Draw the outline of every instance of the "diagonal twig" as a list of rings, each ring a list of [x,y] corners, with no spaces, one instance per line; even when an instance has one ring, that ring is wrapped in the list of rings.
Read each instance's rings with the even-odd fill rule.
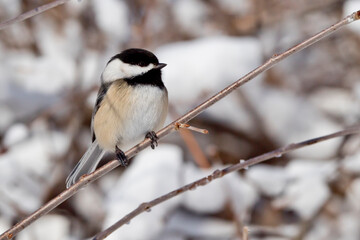
[[[246,225],[244,228],[243,226],[243,231],[242,240],[248,240],[249,238],[248,239],[249,235],[249,229]]]
[[[360,10],[350,15],[333,25],[284,52],[284,53],[272,56],[271,58],[262,65],[255,69],[202,103],[179,118],[172,123],[165,127],[157,133],[158,138],[162,138],[171,132],[174,131],[176,123],[185,123],[187,122],[226,96],[239,87],[257,76],[263,72],[269,69],[282,60],[291,55],[309,46],[342,27],[360,18]],[[39,218],[49,212],[57,206],[73,195],[79,190],[120,165],[116,159],[108,163],[94,172],[81,178],[82,179],[68,189],[64,191],[41,207],[33,213],[2,234],[0,236],[0,240],[11,239],[18,233]],[[150,145],[150,140],[147,139],[126,152],[127,159],[130,159],[140,151],[144,149]]]
[[[232,172],[240,170],[265,161],[274,158],[278,158],[284,154],[295,150],[301,148],[308,146],[331,139],[338,137],[345,136],[352,134],[360,134],[360,124],[334,133],[311,139],[297,143],[290,144],[286,146],[277,149],[249,159],[245,161],[241,161],[238,163],[225,168],[221,170],[216,170],[211,174],[177,189],[172,191],[153,200],[149,202],[142,203],[134,210],[125,216],[117,222],[105,230],[97,234],[93,240],[100,240],[106,238],[110,234],[123,225],[131,221],[135,217],[140,214],[147,211],[153,207],[178,195],[201,186],[204,186],[208,184],[213,180],[220,178]]]
[[[50,9],[59,6],[71,0],[57,0],[52,2],[51,2],[35,8],[16,17],[5,21],[0,23],[0,30],[4,29],[12,24],[20,22],[37,15]]]

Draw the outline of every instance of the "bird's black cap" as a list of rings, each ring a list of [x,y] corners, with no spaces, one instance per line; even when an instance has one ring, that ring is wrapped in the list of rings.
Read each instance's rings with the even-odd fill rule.
[[[122,62],[127,63],[133,65],[143,66],[147,66],[152,63],[152,64],[156,65],[160,64],[156,56],[151,52],[144,49],[135,48],[131,48],[131,49],[124,50],[124,51],[112,57],[109,62],[110,62],[115,59],[119,58]]]

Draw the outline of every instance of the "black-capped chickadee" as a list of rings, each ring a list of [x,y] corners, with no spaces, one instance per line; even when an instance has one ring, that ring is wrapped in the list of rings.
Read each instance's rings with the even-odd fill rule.
[[[92,116],[91,129],[93,142],[86,152],[72,171],[66,180],[66,187],[68,188],[79,180],[82,175],[90,173],[95,170],[99,162],[106,151],[114,151],[122,166],[127,166],[128,160],[123,151],[125,151],[146,137],[151,139],[151,148],[157,146],[157,137],[154,131],[158,131],[163,125],[167,114],[168,104],[168,94],[161,77],[161,69],[167,65],[160,63],[154,54],[146,50],[133,48],[126,50],[112,57],[106,66],[101,76],[101,84],[96,101]]]

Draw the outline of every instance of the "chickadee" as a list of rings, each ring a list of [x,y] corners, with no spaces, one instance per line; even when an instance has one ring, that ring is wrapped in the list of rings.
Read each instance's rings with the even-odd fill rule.
[[[161,69],[167,65],[160,63],[154,54],[146,50],[132,48],[134,49],[128,49],[112,57],[106,66],[101,76],[101,84],[96,101],[92,116],[91,128],[93,141],[91,145],[67,178],[66,183],[67,188],[76,183],[82,175],[90,173],[95,170],[99,162],[106,151],[114,151],[122,166],[128,166],[128,160],[122,150],[126,151],[130,147],[141,141],[144,137],[151,139],[151,148],[157,146],[157,137],[154,131],[158,131],[163,125],[167,114],[168,104],[168,95],[167,90],[161,78]]]

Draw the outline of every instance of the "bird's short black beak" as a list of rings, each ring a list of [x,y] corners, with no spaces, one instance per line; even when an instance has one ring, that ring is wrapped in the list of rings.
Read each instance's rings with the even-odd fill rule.
[[[155,65],[155,69],[161,69],[165,67],[166,66],[168,65],[164,63],[159,63],[156,67]]]

